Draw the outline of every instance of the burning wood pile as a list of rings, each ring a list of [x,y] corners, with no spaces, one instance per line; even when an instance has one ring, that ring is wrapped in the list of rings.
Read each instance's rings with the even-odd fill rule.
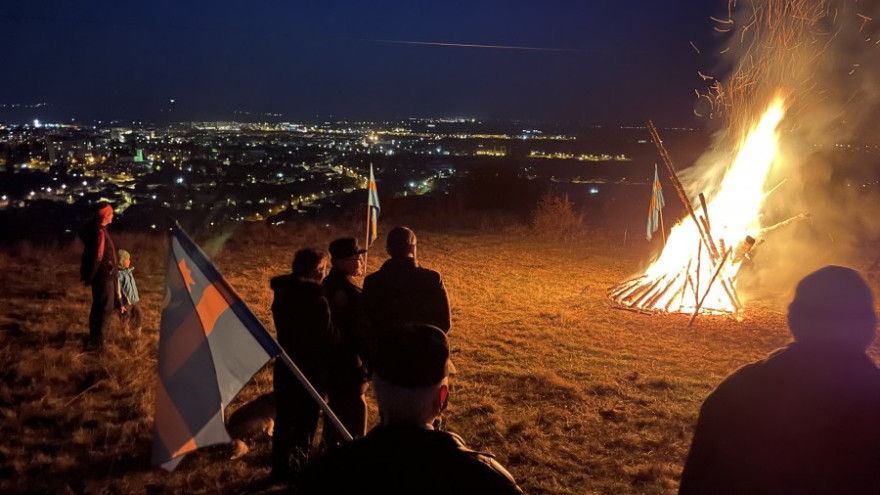
[[[608,295],[617,308],[649,313],[694,313],[734,313],[743,308],[736,290],[736,274],[756,243],[759,234],[765,231],[760,225],[761,207],[768,193],[764,191],[766,178],[776,155],[777,141],[776,129],[784,114],[782,99],[776,99],[739,147],[739,153],[727,170],[713,197],[708,202],[703,194],[699,193],[700,211],[696,210],[679,180],[674,166],[653,124],[648,126],[678,195],[684,205],[688,215],[673,228],[660,257],[641,274],[609,288]]]

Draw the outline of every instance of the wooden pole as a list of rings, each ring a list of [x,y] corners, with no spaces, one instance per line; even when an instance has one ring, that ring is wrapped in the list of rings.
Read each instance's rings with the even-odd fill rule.
[[[713,261],[720,257],[714,242],[710,236],[705,232],[703,226],[697,217],[692,204],[688,198],[681,183],[678,178],[673,164],[660,138],[652,121],[648,121],[648,126],[652,139],[657,147],[659,152],[670,175],[670,179],[688,213],[696,224],[701,238],[706,244]]]
[[[728,250],[719,264],[708,284],[706,291],[703,296],[698,303],[693,315],[689,322],[688,327],[692,326],[695,319],[699,313],[701,307],[709,293],[711,289],[713,283],[719,274],[727,260],[730,253],[730,251]]]

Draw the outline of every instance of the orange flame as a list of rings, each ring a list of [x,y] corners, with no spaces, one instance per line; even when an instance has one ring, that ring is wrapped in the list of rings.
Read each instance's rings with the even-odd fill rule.
[[[675,278],[674,286],[683,288],[669,291],[653,303],[651,308],[676,312],[694,312],[697,302],[705,296],[701,311],[714,312],[734,312],[736,309],[728,292],[735,283],[735,277],[742,263],[742,256],[736,256],[738,247],[748,235],[756,239],[761,229],[761,209],[767,194],[765,183],[778,151],[778,135],[777,128],[785,113],[784,100],[778,96],[764,113],[757,125],[751,129],[741,144],[736,157],[728,167],[714,197],[706,198],[712,236],[717,244],[720,259],[712,260],[706,245],[702,245],[700,234],[692,218],[685,217],[672,229],[661,255],[645,272],[647,283],[661,282],[666,285]],[[707,294],[706,289],[726,251],[731,252]],[[697,215],[704,213],[697,203]]]

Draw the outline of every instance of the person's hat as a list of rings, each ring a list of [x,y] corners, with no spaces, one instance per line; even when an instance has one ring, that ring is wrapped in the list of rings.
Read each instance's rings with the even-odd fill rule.
[[[367,252],[367,250],[360,247],[356,238],[340,238],[331,242],[329,246],[329,251],[332,259],[344,259]]]
[[[119,249],[117,253],[117,257],[118,267],[120,268],[124,268],[124,261],[130,259],[131,256],[129,252],[125,250],[121,249]]]
[[[382,379],[394,385],[407,388],[427,387],[438,384],[448,375],[448,367],[449,349],[445,333],[435,326],[424,324],[411,324],[385,329],[379,332],[376,344],[373,361],[374,372]]]
[[[806,276],[798,283],[794,298],[789,307],[789,322],[792,333],[798,341],[827,341],[847,342],[866,347],[874,337],[876,321],[873,295],[868,285],[858,272],[846,267],[830,265],[822,268]]]
[[[407,227],[399,226],[389,231],[386,241],[386,249],[390,256],[404,256],[410,252],[410,246],[416,243],[416,237],[413,231]]]

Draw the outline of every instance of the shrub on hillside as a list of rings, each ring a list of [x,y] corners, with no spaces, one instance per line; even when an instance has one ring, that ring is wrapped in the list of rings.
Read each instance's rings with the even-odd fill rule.
[[[568,200],[568,195],[558,196],[552,193],[548,192],[539,199],[536,210],[532,213],[532,228],[540,234],[563,238],[569,237],[580,232],[582,228],[583,219],[581,214],[574,211],[572,203]]]

